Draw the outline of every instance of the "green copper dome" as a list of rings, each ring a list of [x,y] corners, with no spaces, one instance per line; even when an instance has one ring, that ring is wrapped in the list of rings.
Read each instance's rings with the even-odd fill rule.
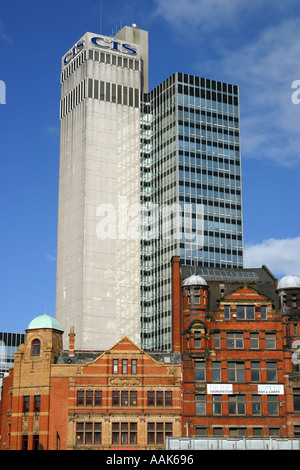
[[[54,329],[62,331],[62,329],[58,321],[54,318],[46,314],[37,317],[32,320],[29,324],[27,329],[43,329],[47,328]]]

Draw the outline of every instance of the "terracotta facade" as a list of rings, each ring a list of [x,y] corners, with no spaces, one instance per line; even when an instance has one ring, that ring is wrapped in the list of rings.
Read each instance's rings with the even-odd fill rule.
[[[76,351],[76,332],[71,327],[68,350],[62,350],[62,331],[56,323],[40,327],[38,321],[26,330],[26,340],[15,355],[14,366],[3,380],[1,411],[1,450],[42,449],[50,450],[81,449],[164,449],[167,436],[186,436],[228,438],[300,438],[300,279],[298,278],[299,287],[277,281],[266,267],[253,270],[199,269],[193,274],[189,268],[180,265],[180,259],[175,257],[172,261],[173,352],[145,352],[125,336],[107,351]]]
[[[226,270],[207,270],[208,276],[207,282],[196,275],[190,275],[188,279],[182,272],[178,258],[173,258],[173,341],[174,351],[180,351],[182,355],[183,383],[183,410],[182,435],[210,437],[251,437],[255,438],[272,437],[289,438],[300,437],[300,377],[298,353],[300,342],[300,288],[293,292],[293,308],[283,310],[276,279],[263,267],[254,280],[245,284],[239,280],[243,273],[238,271],[236,281],[228,282],[224,281]],[[285,297],[291,299],[292,293],[285,293]],[[244,276],[252,274],[246,271]]]
[[[1,423],[2,449],[23,450],[43,449],[47,450],[94,449],[161,449],[165,447],[166,436],[181,436],[181,385],[180,381],[181,365],[179,355],[169,354],[147,354],[125,337],[110,349],[104,352],[82,353],[73,350],[74,334],[70,335],[70,351],[60,350],[62,331],[49,329],[27,331],[26,343],[20,349],[16,356],[14,369],[10,369],[10,375],[4,380]],[[40,350],[34,350],[36,338],[40,341]]]

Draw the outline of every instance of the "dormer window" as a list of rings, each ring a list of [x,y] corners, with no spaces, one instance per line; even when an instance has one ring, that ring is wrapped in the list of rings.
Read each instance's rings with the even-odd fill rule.
[[[34,356],[39,356],[40,354],[40,350],[41,344],[39,339],[34,339],[36,340],[33,340],[31,348],[31,355]]]

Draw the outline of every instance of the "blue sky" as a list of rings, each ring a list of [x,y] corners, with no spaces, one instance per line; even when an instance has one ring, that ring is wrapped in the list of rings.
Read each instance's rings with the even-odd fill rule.
[[[2,0],[0,14],[0,80],[6,84],[6,104],[0,104],[1,217],[0,298],[0,331],[24,331],[33,317],[45,313],[55,316],[57,203],[58,199],[60,70],[61,58],[86,31],[112,35],[122,26],[134,23],[149,31],[150,57],[150,89],[175,72],[179,71],[236,84],[240,86],[245,262],[245,267],[259,267],[265,263],[278,278],[286,274],[300,275],[299,191],[300,182],[300,91],[300,21],[299,0],[251,0],[143,0],[102,0],[102,23],[100,12],[101,0],[71,0],[44,2],[33,0]]]

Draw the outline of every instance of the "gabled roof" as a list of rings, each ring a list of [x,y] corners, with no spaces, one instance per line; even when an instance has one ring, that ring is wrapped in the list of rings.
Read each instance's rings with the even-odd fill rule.
[[[224,302],[233,301],[239,302],[240,301],[263,301],[270,300],[265,296],[261,294],[255,289],[246,285],[241,288],[236,289],[219,300],[220,303]]]

